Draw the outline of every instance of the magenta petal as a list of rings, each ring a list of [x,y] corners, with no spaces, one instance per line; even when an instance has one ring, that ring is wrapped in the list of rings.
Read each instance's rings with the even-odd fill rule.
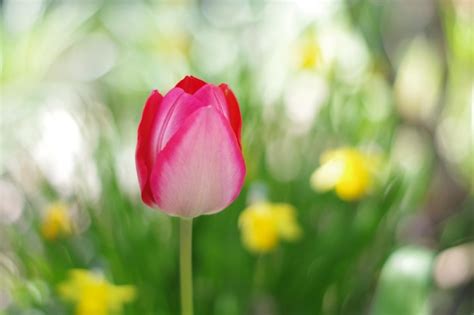
[[[211,84],[207,84],[198,89],[193,96],[201,101],[206,105],[209,105],[214,107],[217,109],[229,120],[229,111],[227,105],[226,99],[224,95],[222,90],[218,87]]]
[[[151,186],[154,197],[160,208],[169,214],[184,217],[191,217],[218,212],[230,204],[238,195],[242,187],[245,174],[245,165],[239,145],[233,131],[224,116],[211,106],[207,106],[198,110],[192,114],[175,134],[157,157],[151,177]]]
[[[138,129],[137,144],[135,157],[137,172],[141,191],[142,199],[148,206],[154,206],[154,201],[148,182],[149,173],[151,173],[153,162],[151,158],[150,145],[150,139],[153,127],[153,122],[158,111],[163,97],[157,90],[153,90],[146,103],[144,108]]]
[[[180,88],[174,88],[166,94],[162,101],[160,108],[153,123],[154,127],[151,137],[153,152],[152,156],[154,161],[156,156],[165,146],[169,140],[179,128],[184,121],[196,110],[206,105]]]

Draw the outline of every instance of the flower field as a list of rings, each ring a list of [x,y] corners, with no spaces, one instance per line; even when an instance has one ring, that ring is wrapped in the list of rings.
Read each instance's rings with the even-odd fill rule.
[[[181,307],[183,286],[190,290],[195,315],[471,315],[474,311],[474,14],[472,2],[461,0],[427,1],[338,0],[118,1],[2,0],[1,8],[0,217],[0,315],[191,315]],[[179,218],[192,218],[191,284],[182,282],[183,233]]]

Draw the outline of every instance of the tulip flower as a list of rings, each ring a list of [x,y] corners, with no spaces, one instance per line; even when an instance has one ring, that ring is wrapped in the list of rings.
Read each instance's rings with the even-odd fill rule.
[[[241,117],[238,102],[230,88],[226,84],[214,85],[188,75],[163,97],[157,90],[153,91],[146,102],[139,127],[136,152],[136,164],[142,199],[148,206],[156,208],[170,215],[181,217],[181,268],[182,302],[183,314],[192,314],[190,281],[191,275],[190,256],[191,246],[192,218],[205,214],[212,214],[223,210],[240,194],[245,175],[245,166],[241,146]]]
[[[233,92],[224,84],[217,86],[210,84],[188,75],[163,97],[157,90],[153,91],[146,103],[138,130],[138,140],[136,152],[136,164],[143,202],[152,207],[157,207],[168,214],[188,218],[219,212],[231,203],[240,193],[245,174],[245,167],[240,143],[241,121],[239,106]]]

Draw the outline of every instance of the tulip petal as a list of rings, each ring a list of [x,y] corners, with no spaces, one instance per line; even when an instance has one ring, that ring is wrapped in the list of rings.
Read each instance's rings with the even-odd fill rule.
[[[241,130],[242,120],[238,102],[237,99],[231,89],[224,83],[219,85],[219,87],[222,91],[225,97],[228,108],[229,118],[230,123],[240,145],[241,147]]]
[[[151,158],[150,146],[149,146],[151,134],[153,127],[153,122],[160,106],[163,97],[157,90],[153,90],[145,105],[138,129],[137,145],[135,158],[138,177],[140,186],[142,193],[142,199],[147,205],[152,206],[154,205],[154,200],[148,182],[148,175],[152,168],[153,164]]]
[[[181,88],[182,89],[187,93],[189,94],[193,94],[203,86],[207,83],[193,76],[186,76],[186,77],[181,80],[181,81],[177,83],[175,87]]]
[[[198,110],[192,114],[175,134],[157,157],[151,177],[151,187],[156,201],[160,208],[169,214],[184,217],[191,217],[218,212],[231,203],[238,195],[241,189],[245,174],[245,165],[241,151],[234,133],[225,117],[212,106],[208,106]]]
[[[213,106],[225,116],[229,121],[229,113],[225,97],[221,89],[211,84],[207,84],[202,86],[199,90],[195,92],[194,97],[200,100],[207,105]]]
[[[162,103],[153,123],[154,127],[151,138],[152,155],[153,161],[156,156],[166,145],[169,140],[179,128],[184,121],[196,110],[201,107],[205,106],[205,104],[180,88],[174,88],[166,94],[163,99]]]

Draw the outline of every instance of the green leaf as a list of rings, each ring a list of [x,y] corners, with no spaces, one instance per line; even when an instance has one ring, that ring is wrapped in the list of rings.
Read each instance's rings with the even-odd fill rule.
[[[382,269],[374,302],[373,315],[429,315],[429,308],[428,300],[431,287],[431,271],[434,254],[429,250],[418,247],[404,247],[392,253]]]

